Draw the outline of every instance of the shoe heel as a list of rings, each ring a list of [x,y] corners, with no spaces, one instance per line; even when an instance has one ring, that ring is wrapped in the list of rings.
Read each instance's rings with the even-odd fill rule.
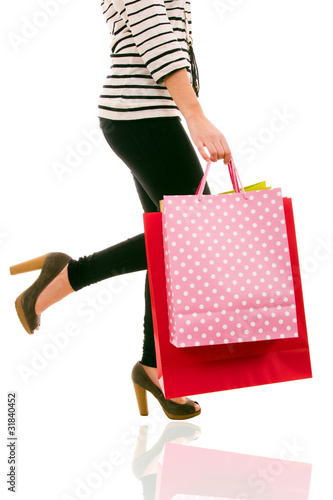
[[[148,416],[148,409],[147,396],[146,389],[143,388],[134,383],[133,383],[137,401],[140,415],[143,416]]]
[[[20,263],[10,267],[10,274],[12,275],[19,274],[36,270],[42,269],[47,254],[35,258],[21,263]]]

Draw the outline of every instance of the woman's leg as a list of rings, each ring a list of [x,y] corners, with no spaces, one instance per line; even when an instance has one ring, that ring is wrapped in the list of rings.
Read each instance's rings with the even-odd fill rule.
[[[106,139],[110,146],[131,170],[141,203],[145,212],[159,211],[159,202],[165,194],[194,194],[201,180],[203,173],[200,163],[191,142],[178,118],[140,120],[127,122],[113,122],[109,120],[101,120],[101,125]],[[156,361],[148,275],[147,272],[145,284],[145,304],[143,352],[141,362],[144,366],[156,367]],[[204,192],[206,194],[211,193],[206,185]]]
[[[157,118],[131,121],[112,121],[101,118],[101,125],[105,138],[113,150],[124,162],[132,172],[140,200],[145,212],[159,211],[159,202],[166,194],[195,194],[203,174],[200,163],[191,142],[178,118]],[[68,266],[68,278],[73,290],[78,290],[93,283],[121,274],[147,269],[144,235],[140,234],[111,247],[78,260],[71,260]],[[156,363],[149,286],[148,280],[146,275],[145,293],[144,340],[142,363],[147,366],[156,367]],[[209,194],[209,190],[206,185],[204,193]]]

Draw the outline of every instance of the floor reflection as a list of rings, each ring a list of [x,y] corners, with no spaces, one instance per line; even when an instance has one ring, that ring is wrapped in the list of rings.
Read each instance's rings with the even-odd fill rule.
[[[132,464],[132,469],[136,478],[141,481],[143,490],[143,496],[144,500],[155,500],[156,496],[156,491],[157,475],[160,461],[166,445],[172,444],[184,447],[192,441],[196,439],[200,436],[201,430],[198,426],[184,422],[171,422],[165,428],[161,436],[155,445],[147,451],[147,443],[149,430],[148,426],[144,426],[140,427],[137,443]]]
[[[200,436],[200,428],[192,424],[174,422],[167,425],[158,441],[154,446],[147,450],[148,427],[141,427],[132,464],[132,470],[137,479],[142,482],[143,500],[213,500],[217,499],[232,500],[308,500],[312,465],[306,463],[254,456],[201,448],[187,445]]]

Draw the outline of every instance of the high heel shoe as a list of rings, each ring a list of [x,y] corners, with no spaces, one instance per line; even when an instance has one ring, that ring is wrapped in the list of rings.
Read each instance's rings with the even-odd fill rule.
[[[199,415],[202,409],[196,410],[194,404],[199,404],[186,397],[186,404],[180,404],[165,398],[161,390],[154,384],[145,371],[140,362],[137,362],[133,368],[132,373],[132,378],[139,410],[141,416],[147,416],[148,412],[147,395],[146,391],[149,391],[158,401],[167,417],[173,420],[180,420],[192,418]]]
[[[41,269],[41,273],[36,281],[16,299],[15,304],[17,314],[24,328],[29,334],[33,334],[35,329],[40,325],[40,315],[37,315],[35,311],[35,306],[37,299],[40,294],[46,287],[62,270],[71,259],[71,257],[66,254],[58,252],[52,252],[10,267],[10,273],[12,275]]]

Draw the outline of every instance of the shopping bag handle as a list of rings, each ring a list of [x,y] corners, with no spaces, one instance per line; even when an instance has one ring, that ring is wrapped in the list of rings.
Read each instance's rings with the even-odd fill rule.
[[[237,170],[234,161],[232,157],[228,164],[228,168],[231,181],[234,189],[236,193],[240,193],[242,190],[242,194],[245,199],[248,199],[242,184]],[[201,201],[208,174],[211,164],[211,160],[207,162],[206,170],[204,174],[199,185],[196,193],[199,197],[199,201]]]

